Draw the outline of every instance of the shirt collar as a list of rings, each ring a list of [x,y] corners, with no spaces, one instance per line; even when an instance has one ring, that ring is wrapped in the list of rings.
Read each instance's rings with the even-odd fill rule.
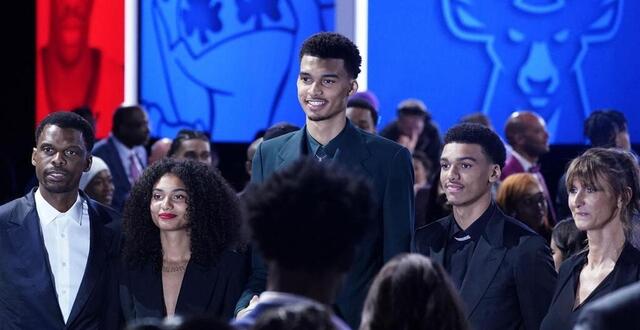
[[[80,225],[82,225],[82,212],[83,214],[82,206],[83,204],[82,199],[78,193],[75,203],[65,212],[61,212],[59,211],[45,200],[40,191],[40,189],[37,189],[34,194],[34,198],[39,219],[42,226],[45,226],[49,224],[59,217],[68,217],[74,220]]]
[[[295,294],[282,292],[272,291],[266,291],[260,294],[260,302],[264,302],[266,303],[278,301],[290,301],[301,302],[313,304],[321,304],[314,300],[307,297]]]
[[[519,161],[523,168],[525,172],[529,172],[530,168],[534,166],[535,164],[531,162],[526,159],[520,154],[517,151],[513,150],[511,151],[512,155]]]
[[[451,227],[449,233],[449,237],[455,239],[459,241],[463,238],[467,236],[472,240],[477,241],[481,237],[485,230],[487,224],[491,218],[496,209],[495,201],[491,201],[489,206],[478,219],[473,222],[466,230],[462,230],[457,223],[454,216]]]
[[[335,156],[336,152],[340,147],[342,145],[346,135],[348,119],[344,127],[341,132],[324,146],[326,152],[329,158],[333,158]],[[315,155],[319,147],[322,146],[319,142],[312,137],[308,130],[305,129],[306,133],[308,150],[309,150],[309,155]]]

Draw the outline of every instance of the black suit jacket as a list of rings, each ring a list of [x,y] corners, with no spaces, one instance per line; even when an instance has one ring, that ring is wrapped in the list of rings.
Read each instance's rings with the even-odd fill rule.
[[[505,215],[497,206],[477,243],[460,289],[460,294],[465,306],[467,318],[474,329],[538,329],[550,303],[556,281],[556,275],[550,253],[545,240],[520,222]],[[416,231],[414,251],[426,255],[442,265],[449,236],[449,229],[455,219],[451,215],[434,223],[420,228]]]
[[[247,259],[241,254],[227,250],[220,257],[219,261],[213,266],[203,266],[191,261],[186,269],[177,302],[175,314],[184,317],[205,315],[228,320],[233,316],[234,306],[242,291],[246,282],[248,267]],[[124,265],[120,265],[120,300],[124,317],[127,321],[149,317],[162,318],[166,316],[161,272],[154,270],[150,263],[140,268],[131,268]]]
[[[107,137],[109,138],[99,141],[93,148],[92,154],[101,158],[106,163],[110,170],[115,189],[113,195],[112,206],[115,210],[122,211],[131,188],[131,184],[127,175],[112,137]]]
[[[120,230],[120,218],[114,211],[88,198],[84,193],[80,192],[81,196],[87,200],[90,220],[90,248],[85,272],[66,325],[58,303],[54,282],[34,200],[34,189],[28,195],[0,206],[0,329],[114,329],[118,328],[119,314],[117,291],[117,275],[114,270],[119,248]]]
[[[586,306],[580,314],[574,330],[609,330],[626,329],[640,326],[640,283],[636,283],[625,287],[603,297]]]
[[[377,203],[377,222],[370,225],[360,246],[360,250],[350,271],[342,290],[337,299],[338,312],[351,327],[358,328],[362,306],[372,279],[385,262],[397,254],[409,251],[414,218],[413,172],[410,154],[407,149],[391,141],[365,132],[355,127],[347,120],[343,142],[334,156],[334,161],[370,179]],[[272,173],[289,165],[305,154],[307,148],[306,141],[306,126],[302,129],[261,143],[253,159],[252,183],[260,183],[266,180]],[[253,253],[252,274],[247,288],[238,304],[238,309],[246,306],[254,293],[258,294],[265,290],[266,280],[266,267],[257,254]]]

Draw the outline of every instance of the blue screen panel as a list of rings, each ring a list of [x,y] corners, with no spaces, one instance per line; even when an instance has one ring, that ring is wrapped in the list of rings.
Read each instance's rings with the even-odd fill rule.
[[[633,127],[640,127],[640,99],[636,95],[640,88],[640,21],[634,18],[640,11],[640,1],[604,0],[521,0],[499,1],[473,0],[401,1],[369,0],[369,88],[380,97],[383,122],[395,118],[395,107],[403,98],[420,98],[427,104],[435,120],[445,129],[456,123],[462,116],[471,112],[481,111],[489,115],[498,132],[502,133],[506,117],[517,108],[535,110],[546,119],[552,143],[584,143],[582,122],[590,112],[599,108],[615,108],[625,113],[629,122],[632,140],[640,143],[640,134],[633,134]]]
[[[174,137],[180,128],[190,128],[210,132],[216,142],[246,142],[251,140],[257,130],[265,128],[276,122],[285,121],[301,124],[304,119],[296,98],[296,78],[298,71],[298,47],[307,36],[322,30],[334,30],[334,1],[303,0],[151,0],[140,2],[140,99],[149,112],[153,135],[157,137]]]

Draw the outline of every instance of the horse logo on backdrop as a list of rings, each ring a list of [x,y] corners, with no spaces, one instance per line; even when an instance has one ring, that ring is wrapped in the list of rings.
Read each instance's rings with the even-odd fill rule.
[[[154,135],[168,135],[177,128],[188,127],[213,133],[214,137],[223,139],[233,137],[236,131],[251,126],[255,130],[265,127],[272,119],[289,73],[295,47],[294,43],[298,27],[298,19],[290,0],[152,0],[151,15],[157,48],[147,51],[158,51],[160,55],[162,72],[154,72],[144,77],[153,80],[155,75],[164,80],[170,106],[162,106],[145,100],[154,124]]]
[[[546,119],[552,142],[562,142],[554,139],[556,130],[564,123],[581,123],[591,110],[581,65],[590,45],[611,40],[617,32],[622,16],[623,0],[520,0],[498,1],[476,0],[442,0],[442,8],[447,27],[454,36],[464,41],[482,43],[493,64],[481,110],[494,118],[506,118],[515,109],[531,109],[539,113]],[[576,130],[562,136],[569,141],[582,140],[582,131]]]

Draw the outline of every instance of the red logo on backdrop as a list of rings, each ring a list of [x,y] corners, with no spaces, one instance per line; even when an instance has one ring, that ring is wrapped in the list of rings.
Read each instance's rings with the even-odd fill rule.
[[[48,114],[55,111],[67,111],[80,107],[88,107],[96,119],[96,135],[100,138],[105,137],[110,131],[113,111],[123,102],[124,94],[124,0],[37,0],[37,15],[36,64],[37,68],[36,87],[36,122],[40,121]]]

